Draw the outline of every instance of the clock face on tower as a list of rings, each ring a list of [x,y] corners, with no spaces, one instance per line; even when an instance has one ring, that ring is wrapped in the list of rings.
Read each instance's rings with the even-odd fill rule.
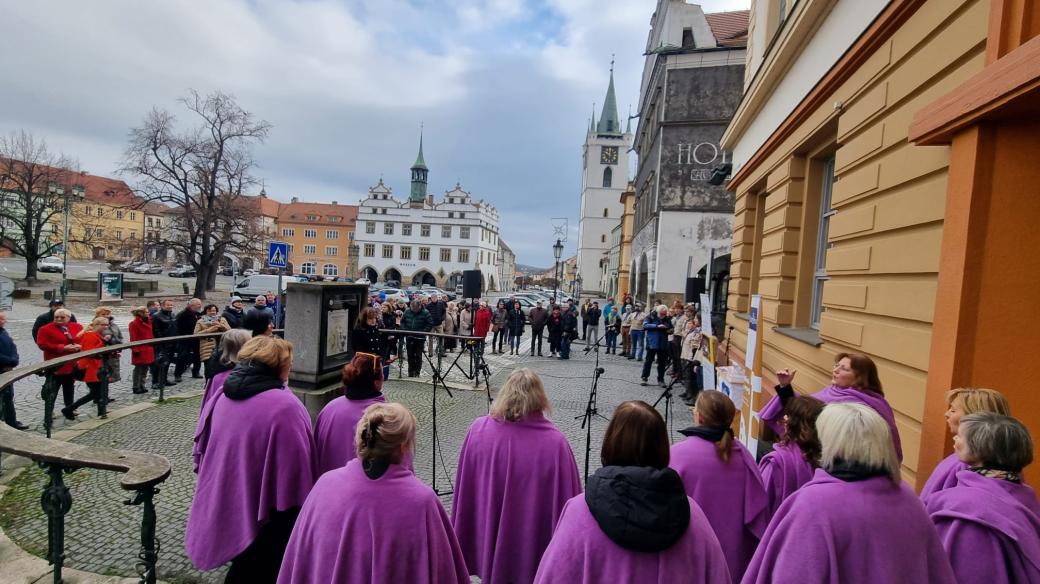
[[[601,164],[614,165],[618,162],[618,146],[605,146],[601,148]]]

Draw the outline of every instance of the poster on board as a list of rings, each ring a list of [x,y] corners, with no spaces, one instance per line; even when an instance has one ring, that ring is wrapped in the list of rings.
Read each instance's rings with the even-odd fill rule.
[[[711,301],[708,294],[701,293],[700,298],[701,324],[702,333],[708,336],[712,336],[713,334],[711,318]]]
[[[98,301],[103,302],[108,302],[119,301],[123,299],[123,274],[118,272],[98,272]]]
[[[745,355],[745,367],[753,373],[755,372],[755,360],[757,355],[758,341],[759,316],[761,309],[761,295],[756,294],[751,296],[751,301],[749,315],[747,341]]]

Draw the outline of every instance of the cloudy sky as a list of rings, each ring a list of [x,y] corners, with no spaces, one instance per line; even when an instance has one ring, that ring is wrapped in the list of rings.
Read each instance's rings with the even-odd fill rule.
[[[572,231],[567,253],[573,253],[576,239],[582,145],[593,102],[603,104],[612,52],[616,55],[616,80],[620,115],[637,102],[645,42],[656,0],[233,0],[140,2],[136,0],[6,2],[0,25],[5,57],[0,63],[3,97],[0,101],[0,134],[24,129],[46,139],[51,149],[78,158],[81,168],[97,175],[115,175],[129,128],[139,124],[154,105],[188,118],[175,101],[191,87],[202,93],[218,90],[234,94],[241,106],[274,125],[269,139],[255,149],[258,171],[273,198],[356,203],[382,175],[398,195],[408,195],[409,167],[415,158],[420,123],[425,123],[425,157],[430,169],[430,191],[438,196],[458,181],[476,197],[491,201],[501,212],[503,237],[522,263],[545,266],[552,264],[550,217],[569,217]],[[706,12],[748,8],[749,0],[701,0]]]

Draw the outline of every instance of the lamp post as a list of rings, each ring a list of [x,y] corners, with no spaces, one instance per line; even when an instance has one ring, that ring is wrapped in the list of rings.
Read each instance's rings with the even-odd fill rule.
[[[558,296],[559,280],[559,261],[564,247],[560,239],[557,239],[555,244],[553,246],[553,251],[555,260],[554,275],[554,293],[553,300],[555,304],[559,304]]]
[[[48,192],[51,196],[63,198],[64,205],[63,209],[64,219],[62,250],[63,250],[62,280],[60,292],[61,301],[65,303],[67,292],[67,260],[69,240],[69,225],[70,205],[69,196],[70,194],[80,201],[84,198],[85,188],[81,185],[75,185],[67,192],[63,185],[52,181],[48,185]]]
[[[348,249],[348,253],[350,264],[351,278],[356,281],[359,277],[358,271],[359,247],[356,243],[351,243]]]
[[[582,280],[583,282],[582,275],[578,274],[575,280],[575,297],[580,298],[582,287]]]

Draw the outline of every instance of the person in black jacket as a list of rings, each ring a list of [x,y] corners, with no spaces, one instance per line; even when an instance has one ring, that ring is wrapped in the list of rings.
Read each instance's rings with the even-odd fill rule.
[[[161,302],[161,309],[152,316],[152,323],[153,337],[157,339],[176,336],[177,332],[176,323],[173,311],[173,300],[166,299]],[[168,379],[168,369],[173,359],[175,352],[175,348],[172,343],[163,343],[156,345],[155,372],[153,376],[154,385],[158,388],[177,383]]]
[[[551,357],[556,357],[558,351],[560,351],[563,332],[563,318],[561,314],[561,309],[559,305],[554,305],[551,312],[546,321],[548,332],[549,349]]]
[[[223,311],[222,316],[228,323],[231,328],[244,328],[243,321],[245,315],[242,300],[240,297],[236,296],[231,298],[230,305]]]
[[[174,382],[179,383],[183,374],[190,366],[192,371],[192,378],[203,378],[200,372],[201,366],[199,351],[199,344],[197,340],[187,340],[178,342],[176,363],[174,371]],[[190,299],[187,305],[176,317],[176,334],[179,336],[194,335],[197,322],[201,318],[202,308],[202,301],[196,298]]]
[[[5,328],[7,319],[6,313],[0,310],[0,374],[10,371],[19,365],[19,357],[16,345]],[[3,411],[3,419],[6,424],[18,430],[25,430],[29,427],[17,420],[14,402],[14,395],[13,384],[0,388],[0,405]]]
[[[400,327],[402,331],[429,332],[432,327],[432,319],[428,311],[419,300],[413,300],[409,309],[404,313]],[[422,361],[422,353],[425,342],[424,336],[406,336],[406,343],[409,371],[409,377],[417,377],[421,373]]]
[[[560,341],[560,359],[565,360],[569,359],[571,344],[572,341],[578,338],[578,318],[574,313],[569,311],[561,316],[562,326],[562,333]]]
[[[431,332],[438,333],[443,333],[443,326],[447,311],[447,304],[444,298],[437,294],[434,294],[425,308],[430,314],[432,325]],[[432,355],[435,345],[440,346],[440,352],[444,353],[441,338],[430,336],[428,339],[427,353]]]
[[[542,351],[543,331],[548,321],[549,313],[542,306],[542,302],[538,301],[535,308],[531,309],[529,313],[529,318],[531,323],[532,331],[530,354],[534,356],[537,343],[537,352],[538,356],[542,356]],[[549,350],[553,351],[551,345]]]
[[[59,299],[54,299],[49,302],[49,310],[46,312],[39,315],[36,319],[32,328],[32,337],[35,343],[37,335],[39,329],[46,324],[54,321],[54,312],[59,309],[64,308],[64,303]],[[70,318],[70,322],[77,322],[74,315]]]
[[[510,347],[510,354],[517,355],[519,350],[520,341],[524,331],[525,323],[525,315],[519,302],[514,302],[512,310],[507,314],[506,325],[508,332],[508,343]]]
[[[591,306],[587,309],[585,319],[585,325],[587,345],[595,345],[599,340],[599,323],[601,312],[598,302],[593,302]]]

